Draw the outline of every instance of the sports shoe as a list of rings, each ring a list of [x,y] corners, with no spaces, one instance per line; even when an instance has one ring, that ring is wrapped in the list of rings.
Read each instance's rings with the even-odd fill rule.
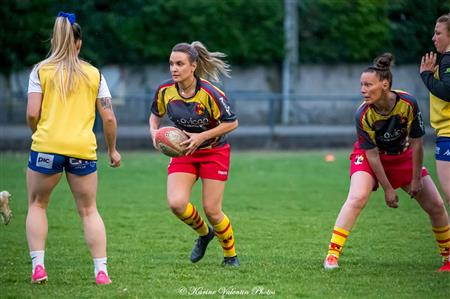
[[[3,221],[3,222],[6,226],[10,221],[12,217],[12,212],[9,206],[9,203],[11,195],[8,191],[1,191],[0,194],[0,217]]]
[[[339,268],[338,261],[338,257],[334,256],[336,255],[328,254],[326,258],[323,265],[325,270],[331,270]]]
[[[206,251],[207,247],[209,243],[214,237],[215,236],[213,228],[210,226],[208,226],[208,234],[204,236],[200,236],[196,241],[191,253],[191,257],[190,258],[191,262],[195,263],[202,259]]]
[[[443,265],[438,271],[439,272],[450,272],[450,261],[446,261]]]
[[[96,277],[96,284],[99,285],[108,285],[112,283],[112,282],[108,276],[104,271],[99,271]]]
[[[240,266],[240,263],[238,258],[236,257],[238,256],[235,256],[231,257],[224,257],[224,259],[222,263],[222,267],[223,266],[237,267]]]
[[[32,273],[31,283],[36,284],[38,284],[45,283],[48,279],[47,273],[42,265],[37,265],[35,268],[33,275]]]

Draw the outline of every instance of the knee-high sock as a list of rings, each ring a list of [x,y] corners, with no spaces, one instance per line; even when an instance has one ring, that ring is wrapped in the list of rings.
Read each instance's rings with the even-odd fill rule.
[[[329,246],[328,254],[331,254],[339,258],[346,240],[350,232],[346,230],[337,226],[335,226],[333,230],[333,232],[331,240]]]
[[[231,224],[228,217],[225,214],[224,217],[222,221],[218,224],[214,225],[214,229],[215,233],[218,238],[221,245],[223,249],[225,258],[226,257],[231,257],[236,256],[235,245],[235,241],[233,232]]]
[[[433,232],[435,236],[440,252],[440,253],[443,257],[447,259],[449,258],[450,242],[450,228],[448,224],[447,226],[437,227],[432,227]]]
[[[208,234],[208,226],[202,218],[195,207],[190,203],[187,204],[185,211],[181,214],[176,216],[185,223],[193,228],[200,236],[204,236]]]

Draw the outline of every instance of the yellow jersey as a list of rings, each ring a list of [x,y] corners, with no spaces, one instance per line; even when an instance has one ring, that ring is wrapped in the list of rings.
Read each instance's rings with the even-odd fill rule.
[[[42,100],[40,118],[37,125],[37,129],[32,136],[32,142],[31,149],[38,152],[53,153],[86,160],[97,160],[96,152],[97,146],[96,139],[93,129],[96,111],[96,99],[100,88],[101,75],[99,70],[86,62],[82,62],[82,67],[88,79],[76,78],[75,84],[75,92],[68,94],[65,101],[61,98],[60,94],[55,85],[55,76],[56,66],[51,64],[45,65],[38,70],[38,74],[42,89]]]
[[[438,63],[438,68],[434,74],[432,71],[424,71],[420,74],[423,81],[430,93],[430,121],[432,126],[435,130],[437,137],[450,137],[450,50],[441,56]]]
[[[450,137],[450,102],[445,101],[437,96],[430,92],[430,121],[432,126],[435,130],[438,137]],[[435,79],[439,80],[439,71],[434,74]]]

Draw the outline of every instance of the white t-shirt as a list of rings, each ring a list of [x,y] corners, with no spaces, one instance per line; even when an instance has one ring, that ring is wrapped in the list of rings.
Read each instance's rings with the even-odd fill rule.
[[[38,74],[36,68],[34,68],[30,74],[28,88],[28,93],[34,92],[41,93],[42,93],[42,88]],[[100,85],[98,92],[97,98],[102,98],[107,97],[111,98],[111,95],[106,81],[103,75],[104,74],[101,74],[101,78]]]

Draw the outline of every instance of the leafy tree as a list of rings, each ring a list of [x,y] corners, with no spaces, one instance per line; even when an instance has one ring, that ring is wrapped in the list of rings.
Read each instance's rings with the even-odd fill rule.
[[[397,63],[418,63],[422,55],[429,51],[435,50],[431,39],[433,35],[435,22],[437,17],[446,13],[450,13],[450,2],[439,0],[430,0],[426,1],[418,0],[399,0],[391,2],[388,9],[390,29],[392,33],[392,37],[388,46],[392,52],[396,54]]]
[[[49,43],[54,19],[58,11],[75,12],[83,31],[84,40],[81,56],[99,66],[113,63],[135,65],[167,61],[171,49],[176,43],[200,40],[212,51],[226,52],[231,63],[243,65],[252,64],[280,64],[284,54],[283,24],[284,0],[84,0],[3,0],[0,12],[0,45],[0,72],[6,74],[32,65],[44,58],[49,49]],[[431,42],[435,19],[440,15],[450,12],[450,1],[434,0],[345,0],[299,0],[299,57],[301,63],[340,63],[367,62],[386,50],[395,53],[398,63],[417,63],[423,53],[434,48]]]
[[[300,61],[304,63],[332,63],[355,62],[363,61],[377,54],[380,50],[389,40],[390,33],[385,1],[382,0],[378,1],[356,0],[347,1],[335,0],[301,0],[299,7],[299,33]]]

